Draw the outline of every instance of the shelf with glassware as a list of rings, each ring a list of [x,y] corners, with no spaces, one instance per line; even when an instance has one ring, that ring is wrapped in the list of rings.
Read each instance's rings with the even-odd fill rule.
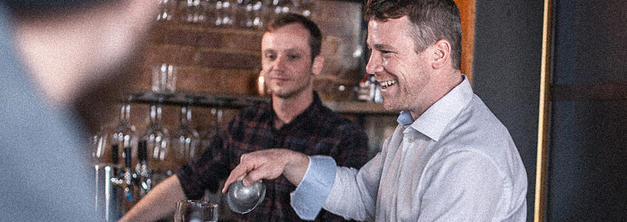
[[[211,27],[221,27],[247,29],[259,29],[276,15],[289,12],[301,14],[309,17],[316,13],[317,2],[310,0],[275,0],[271,1],[263,0],[159,0],[160,10],[156,19],[159,23],[190,24]]]
[[[200,107],[213,107],[227,109],[238,109],[256,104],[270,101],[270,97],[259,96],[237,95],[212,94],[198,93],[186,93],[182,92],[170,93],[157,93],[150,91],[137,91],[131,99],[131,103],[151,104],[158,103],[165,105],[182,106],[186,105]],[[397,115],[398,113],[385,110],[381,103],[361,101],[323,101],[323,104],[336,112],[344,114],[371,115]]]

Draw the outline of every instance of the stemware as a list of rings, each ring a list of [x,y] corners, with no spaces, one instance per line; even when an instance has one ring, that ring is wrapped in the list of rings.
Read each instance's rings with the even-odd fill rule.
[[[89,145],[92,152],[91,154],[94,165],[105,165],[112,162],[109,160],[107,160],[107,151],[110,152],[107,147],[109,144],[109,131],[107,127],[101,126],[96,134],[92,135],[89,140]]]
[[[202,154],[205,150],[213,141],[214,136],[216,136],[222,124],[223,109],[219,108],[212,108],[210,112],[212,115],[212,117],[210,121],[209,127],[202,136],[198,153]]]
[[[147,160],[147,154],[146,141],[142,140],[138,142],[138,163],[136,164],[135,171],[136,176],[135,180],[136,192],[134,195],[138,201],[146,195],[152,188],[152,174],[151,170],[148,165]]]
[[[132,151],[131,153],[132,157],[135,157],[136,153],[137,136],[136,132],[136,128],[130,121],[130,115],[131,107],[130,102],[133,96],[128,96],[127,98],[121,106],[120,112],[119,123],[115,128],[112,134],[111,139],[111,144],[117,144],[119,148],[118,152],[118,156],[125,158],[125,155],[123,151],[125,147],[130,147]],[[111,156],[106,154],[105,154],[105,156]],[[132,158],[130,159],[136,159]]]
[[[188,161],[192,159],[198,155],[199,134],[192,126],[192,110],[189,104],[193,100],[188,98],[188,104],[181,106],[180,115],[180,120],[179,127],[175,133],[172,139],[172,148],[176,153],[176,158],[179,165],[183,164]]]
[[[170,150],[169,131],[161,124],[162,114],[162,110],[161,103],[152,103],[150,106],[150,122],[146,130],[141,139],[146,141],[146,145],[148,157],[148,163],[152,171],[153,180],[152,178],[153,187],[167,177],[172,175],[175,164],[172,153]]]

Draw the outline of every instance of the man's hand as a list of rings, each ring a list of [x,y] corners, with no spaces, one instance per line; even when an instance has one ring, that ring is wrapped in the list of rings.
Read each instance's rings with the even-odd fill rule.
[[[222,193],[226,193],[230,184],[238,180],[243,180],[243,184],[246,186],[250,186],[256,181],[263,179],[274,179],[278,177],[282,174],[294,185],[298,185],[302,179],[307,169],[309,162],[309,157],[301,153],[285,149],[268,149],[245,154],[240,157],[240,163],[231,172],[225,183]]]

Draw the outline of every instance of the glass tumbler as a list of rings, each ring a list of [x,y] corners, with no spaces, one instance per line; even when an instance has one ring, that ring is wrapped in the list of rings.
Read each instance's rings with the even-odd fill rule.
[[[179,200],[177,202],[176,209],[174,217],[174,222],[211,222],[218,221],[219,216],[218,209],[218,204],[197,200]]]
[[[177,67],[171,64],[164,63],[153,67],[152,72],[152,91],[156,93],[161,93],[168,94],[176,92],[176,81]]]

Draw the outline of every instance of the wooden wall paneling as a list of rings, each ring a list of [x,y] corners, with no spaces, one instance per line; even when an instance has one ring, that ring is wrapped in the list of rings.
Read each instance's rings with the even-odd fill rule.
[[[456,4],[457,4],[460,11],[462,30],[462,48],[461,71],[462,73],[466,74],[472,84],[473,57],[474,53],[474,39],[475,21],[476,7],[475,0],[455,0]]]

